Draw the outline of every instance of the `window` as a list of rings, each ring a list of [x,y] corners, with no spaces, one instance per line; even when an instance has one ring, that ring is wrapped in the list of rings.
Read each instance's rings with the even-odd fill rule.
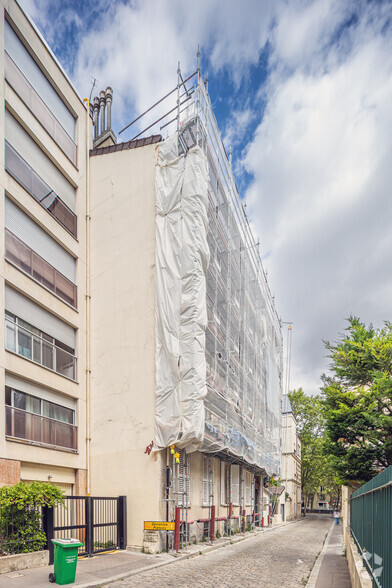
[[[69,408],[39,397],[34,396],[6,385],[5,392],[6,414],[6,436],[34,442],[41,444],[76,450],[77,446],[77,430],[75,426],[75,411]]]
[[[41,331],[30,324],[6,311],[5,316],[6,340],[6,349],[43,366],[64,376],[74,380],[76,379],[76,359],[74,350],[60,341]]]
[[[30,218],[6,197],[5,204],[5,257],[36,280],[68,303],[76,308],[77,304],[77,288],[75,284],[76,260]]]
[[[245,471],[245,502],[246,506],[251,506],[251,497],[252,479],[252,475],[249,471]]]
[[[231,489],[230,468],[230,464],[220,461],[221,471],[221,504],[226,505],[230,504],[231,500]]]
[[[74,117],[12,28],[9,23],[5,21],[5,78],[50,135],[73,163],[76,164],[76,147],[75,142],[76,122]]]
[[[231,465],[231,491],[232,501],[233,505],[238,506],[240,502],[239,497],[240,499],[240,469],[238,465]]]
[[[209,506],[213,505],[214,501],[214,474],[213,461],[212,456],[202,455],[203,480],[202,499],[202,506]]]
[[[179,450],[180,456],[180,461],[178,469],[178,489],[179,493],[177,502],[178,506],[189,507],[191,503],[190,500],[190,461],[189,454],[185,453],[185,449]],[[177,492],[177,488],[173,489]]]

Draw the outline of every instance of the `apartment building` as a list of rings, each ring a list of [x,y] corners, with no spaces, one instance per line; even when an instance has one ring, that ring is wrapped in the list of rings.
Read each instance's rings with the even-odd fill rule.
[[[286,488],[281,500],[281,515],[284,520],[292,520],[301,516],[301,440],[297,432],[296,422],[291,403],[287,395],[284,395],[282,401],[282,485]],[[282,503],[284,507],[282,510]]]
[[[88,387],[88,370],[86,350],[87,284],[87,197],[88,149],[90,119],[88,111],[46,43],[14,0],[0,0],[0,90],[2,106],[0,110],[0,234],[0,310],[5,326],[0,331],[0,442],[0,485],[33,480],[49,481],[60,486],[69,494],[85,494],[87,490],[86,404]]]
[[[233,515],[232,524],[251,523],[256,512],[268,522],[270,492],[264,487],[263,478],[280,474],[282,341],[279,322],[255,242],[213,114],[206,86],[197,72],[196,91],[164,142],[159,134],[116,144],[107,122],[105,91],[94,100],[95,139],[90,161],[91,189],[91,309],[92,405],[91,485],[93,493],[105,495],[114,491],[128,496],[128,543],[142,545],[148,551],[162,548],[161,538],[142,533],[144,521],[173,520],[175,507],[181,507],[189,540],[200,539],[213,511],[218,520]],[[218,531],[225,532],[228,523],[217,520]]]

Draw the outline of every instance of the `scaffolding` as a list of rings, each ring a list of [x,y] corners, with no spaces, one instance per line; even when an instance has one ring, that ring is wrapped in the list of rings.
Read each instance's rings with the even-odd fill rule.
[[[198,404],[203,412],[203,433],[193,437],[184,433],[184,419],[189,423],[197,411],[188,401],[189,414],[185,415],[181,408],[176,415],[170,414],[170,432],[157,438],[156,449],[174,443],[192,450],[199,449],[204,453],[229,455],[259,474],[276,475],[280,474],[281,444],[282,349],[281,326],[260,257],[259,244],[255,240],[234,178],[230,159],[225,150],[207,91],[207,83],[202,81],[199,68],[184,81],[179,67],[177,86],[153,106],[177,96],[176,105],[149,125],[145,130],[161,124],[160,129],[173,130],[169,138],[158,147],[160,172],[164,177],[157,189],[157,195],[161,186],[167,187],[170,166],[174,167],[172,183],[179,182],[181,192],[180,172],[191,157],[204,157],[208,171],[206,194],[200,197],[201,209],[206,202],[206,220],[201,210],[197,223],[200,229],[205,219],[208,225],[205,232],[209,258],[208,268],[204,258],[198,264],[205,267],[201,289],[207,321],[199,320],[203,335],[194,336],[202,348],[206,377],[199,385]],[[175,375],[176,352],[178,356],[178,384],[174,382],[176,399],[182,394],[181,353],[172,342],[179,334],[171,327],[169,344],[173,346],[166,362]],[[156,405],[168,398],[168,383],[166,378]],[[165,427],[164,409],[157,416],[158,429]],[[164,208],[159,213],[165,222],[172,211]],[[184,240],[174,254],[175,260],[183,254]],[[158,270],[168,261],[160,259],[158,251],[157,264]],[[166,225],[156,242],[160,243],[168,230]],[[167,323],[168,316],[160,317],[158,308],[158,322]],[[197,308],[193,314],[203,315],[204,308]],[[182,229],[174,233],[173,242],[182,233]],[[162,279],[162,291],[169,284]],[[195,200],[200,196],[196,185]],[[158,378],[162,366],[157,365]],[[151,116],[152,107],[145,112]],[[181,211],[180,198],[176,203]],[[195,165],[201,167],[200,158]],[[175,282],[172,275],[170,286]]]

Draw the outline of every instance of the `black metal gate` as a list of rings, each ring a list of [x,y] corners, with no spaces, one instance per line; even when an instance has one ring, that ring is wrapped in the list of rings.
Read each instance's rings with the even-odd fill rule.
[[[53,545],[51,539],[62,538],[77,538],[84,544],[79,549],[79,555],[93,556],[93,554],[118,549],[125,549],[127,541],[126,532],[126,496],[112,497],[66,496],[64,505],[59,505],[53,509],[45,508],[43,514],[43,526],[46,533],[50,564],[53,563]]]

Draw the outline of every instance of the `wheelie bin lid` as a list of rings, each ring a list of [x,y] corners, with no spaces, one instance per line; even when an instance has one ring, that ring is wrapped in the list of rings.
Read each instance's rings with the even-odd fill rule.
[[[53,539],[51,540],[53,544],[62,545],[60,546],[67,547],[80,547],[84,544],[77,539],[73,538],[65,538],[63,539]]]

